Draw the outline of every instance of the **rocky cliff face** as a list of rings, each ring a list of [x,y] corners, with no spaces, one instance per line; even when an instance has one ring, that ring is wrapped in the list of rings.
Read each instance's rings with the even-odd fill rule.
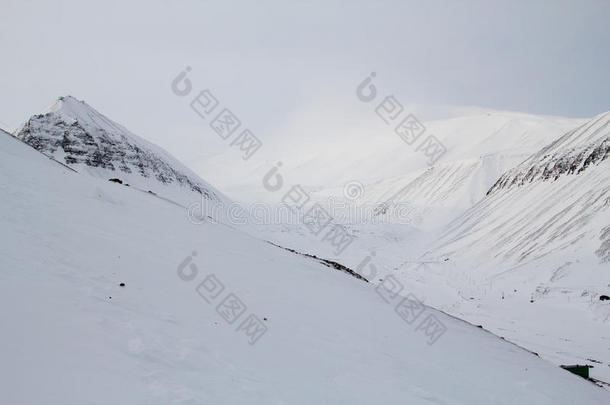
[[[164,151],[138,137],[119,125],[113,122],[83,102],[69,96],[60,98],[55,105],[42,114],[31,117],[21,129],[14,135],[41,152],[76,169],[83,166],[103,172],[121,172],[127,174],[136,174],[148,179],[154,179],[163,184],[175,183],[201,194],[204,198],[219,202],[219,196],[204,182]]]

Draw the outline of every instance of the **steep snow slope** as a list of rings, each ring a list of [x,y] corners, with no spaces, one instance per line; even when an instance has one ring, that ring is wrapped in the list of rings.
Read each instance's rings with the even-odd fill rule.
[[[447,146],[447,152],[434,166],[428,167],[415,150],[404,143],[388,128],[380,128],[374,138],[370,136],[364,139],[349,132],[347,141],[338,133],[320,144],[306,145],[304,153],[298,139],[287,139],[285,149],[273,144],[264,146],[279,156],[274,159],[284,162],[279,171],[287,183],[300,184],[309,192],[312,200],[320,202],[337,222],[343,223],[357,239],[352,245],[356,255],[335,256],[329,245],[297,225],[268,225],[260,229],[267,237],[281,244],[336,260],[344,264],[355,267],[369,254],[376,252],[375,265],[381,271],[391,271],[407,261],[416,261],[426,246],[438,236],[436,232],[485,197],[486,193],[504,172],[515,166],[562,134],[583,123],[583,120],[533,116],[528,114],[491,111],[452,119],[427,123],[427,132],[435,135]],[[256,188],[267,194],[261,199],[276,198],[270,204],[278,204],[280,197],[263,189],[260,176],[249,191]],[[355,180],[355,196],[347,199],[345,184],[338,180]],[[308,151],[315,155],[315,160],[302,162],[296,153],[307,155]],[[321,175],[325,176],[318,185],[311,182]],[[240,166],[234,166],[233,171],[239,171]]]
[[[424,155],[405,143],[387,126],[336,129],[336,125],[343,122],[341,116],[334,116],[323,123],[333,130],[320,128],[320,134],[308,131],[300,136],[288,130],[279,137],[264,140],[264,147],[246,163],[232,160],[236,156],[230,148],[216,159],[194,163],[194,167],[218,177],[223,189],[242,199],[250,212],[257,211],[258,232],[279,244],[335,260],[355,268],[370,252],[376,252],[376,266],[389,271],[409,259],[414,260],[423,252],[420,248],[435,237],[434,232],[482,199],[503,172],[513,167],[563,133],[581,124],[584,120],[536,116],[520,113],[489,111],[457,118],[426,123],[426,133],[436,135],[447,148],[446,154],[432,167],[428,166]],[[275,219],[282,209],[281,198],[290,186],[299,184],[309,193],[312,202],[322,203],[336,223],[344,224],[357,239],[351,247],[358,254],[337,256],[330,245],[302,227],[298,220],[289,224]],[[277,162],[283,162],[277,173],[285,182],[282,192],[269,192],[262,184],[264,177]],[[346,196],[347,184],[354,184],[356,192],[354,198]],[[380,121],[372,111],[363,111],[375,119]],[[304,119],[297,128],[306,128]],[[266,202],[262,211],[260,201]]]
[[[15,136],[47,155],[81,172],[105,179],[118,178],[125,182],[147,190],[159,191],[184,201],[180,196],[188,195],[192,192],[213,203],[220,203],[228,199],[162,149],[133,134],[123,127],[107,118],[85,103],[70,96],[58,98],[56,103],[41,114],[33,116],[19,129],[15,132]]]
[[[406,324],[378,294],[372,285],[219,224],[191,225],[184,217],[183,209],[146,193],[100,179],[80,175],[48,159],[13,138],[0,135],[0,306],[0,314],[6,327],[0,337],[3,362],[0,371],[3,401],[12,404],[59,404],[278,403],[330,403],[489,404],[535,403],[539,404],[608,403],[608,392],[480,329],[430,309],[425,313],[437,315],[448,331],[431,346],[417,323]],[[229,326],[215,309],[231,291],[248,306],[241,318]],[[268,330],[254,345],[248,345],[248,335],[236,330],[249,312],[258,315]],[[226,287],[222,294],[208,304],[195,288],[211,273]]]
[[[257,221],[267,238],[283,245],[336,260],[354,267],[373,250],[377,253],[377,266],[390,270],[409,258],[414,259],[421,253],[419,247],[434,237],[433,233],[481,200],[503,172],[513,167],[563,133],[581,124],[583,120],[535,116],[519,113],[489,111],[452,119],[426,123],[426,133],[436,135],[447,148],[446,154],[432,167],[428,166],[424,155],[405,143],[387,125],[364,130],[326,131],[324,136],[308,133],[298,136],[288,131],[280,137],[265,141],[264,146],[248,163],[235,162],[230,148],[216,160],[195,163],[194,167],[218,177],[224,190],[245,201],[244,205],[252,211],[260,209],[259,201],[264,201],[267,212],[281,211],[281,196],[292,185],[298,184],[308,192],[312,202],[320,202],[337,222],[345,224],[358,239],[352,245],[360,253],[354,257],[334,255],[327,242],[322,242],[299,224],[288,225],[264,218]],[[278,171],[286,185],[282,193],[271,193],[263,187],[262,180],[276,162],[283,162]],[[346,198],[346,186],[350,183],[360,187],[354,198]],[[374,113],[368,111],[373,118],[378,119]],[[334,117],[340,123],[342,117]]]
[[[581,126],[567,133],[556,141],[539,151],[524,162],[501,177],[487,194],[491,194],[500,189],[508,189],[514,186],[521,186],[527,182],[531,183],[537,180],[557,180],[560,176],[572,174],[579,174],[587,169],[589,165],[596,165],[610,157],[610,112],[599,115]]]
[[[502,176],[489,191],[487,198],[449,226],[437,251],[450,255],[460,251],[463,256],[466,250],[475,246],[487,255],[477,257],[477,261],[493,262],[504,265],[504,269],[541,258],[554,252],[570,255],[588,256],[593,255],[604,233],[604,229],[610,222],[610,153],[610,112],[595,118],[588,123],[566,134]],[[608,257],[604,253],[600,259],[608,261]]]
[[[524,114],[492,112],[486,114],[464,117],[432,123],[431,129],[447,147],[447,151],[434,166],[404,174],[366,186],[366,193],[361,202],[366,203],[380,202],[391,211],[393,206],[409,204],[412,208],[408,221],[420,227],[431,229],[444,225],[480,200],[503,172],[514,166],[538,149],[555,138],[557,133],[562,133],[575,126],[580,121],[546,117],[537,117]]]
[[[610,303],[600,300],[600,295],[610,295],[609,239],[610,235],[610,163],[609,154],[610,132],[610,114],[606,113],[571,131],[503,175],[490,190],[485,198],[449,225],[446,231],[421,260],[436,261],[423,271],[405,265],[399,269],[403,281],[418,284],[414,289],[426,289],[433,285],[449,284],[445,297],[430,294],[427,302],[473,322],[482,323],[493,331],[536,351],[557,364],[579,362],[594,365],[592,375],[610,382]]]

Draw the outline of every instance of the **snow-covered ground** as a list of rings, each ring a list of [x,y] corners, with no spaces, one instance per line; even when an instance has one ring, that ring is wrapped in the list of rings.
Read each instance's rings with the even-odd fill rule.
[[[364,268],[368,274],[377,273],[372,282],[378,282],[389,274],[395,275],[425,302],[459,317],[484,326],[494,332],[535,351],[556,364],[580,363],[594,366],[590,373],[596,378],[610,382],[610,303],[600,300],[601,295],[610,295],[610,274],[608,270],[610,211],[610,186],[608,150],[610,139],[608,114],[603,114],[564,133],[559,133],[522,163],[499,178],[496,165],[486,166],[483,159],[442,163],[414,177],[391,200],[390,207],[405,203],[410,221],[405,224],[346,224],[357,237],[348,254],[335,257],[330,246],[295,226],[262,227],[271,239],[339,261],[355,268],[370,259]],[[443,224],[453,215],[457,216],[447,227]]]
[[[425,307],[416,321],[409,317],[417,312],[403,312],[404,319],[394,310],[401,298],[378,294],[382,289],[325,266],[312,259],[288,252],[222,223],[195,225],[187,220],[184,208],[163,198],[168,186],[155,183],[157,195],[70,170],[8,135],[0,133],[0,249],[0,309],[5,326],[0,338],[3,362],[0,370],[4,404],[77,404],[258,403],[265,404],[324,403],[497,404],[530,403],[543,404],[608,403],[609,393],[480,328]],[[447,330],[441,335],[425,321],[432,314]],[[253,329],[247,321],[253,313],[264,329]],[[227,303],[239,304],[230,312]],[[407,284],[400,294],[410,294]]]
[[[469,293],[474,299],[456,300],[452,313],[464,318],[483,323],[490,328],[560,364],[576,362],[594,365],[591,375],[610,382],[610,303],[599,298],[610,293],[608,230],[610,223],[610,143],[610,114],[606,113],[569,132],[505,174],[490,191],[488,196],[451,223],[427,256],[451,259],[436,266],[440,277],[445,273],[467,274],[468,278],[477,281],[478,290]]]
[[[610,383],[610,303],[600,300],[600,295],[610,295],[610,274],[607,270],[610,221],[610,189],[608,173],[609,114],[603,114],[591,120],[572,120],[513,113],[490,112],[427,124],[448,146],[448,153],[433,167],[421,167],[417,159],[399,159],[396,155],[405,149],[389,150],[382,131],[374,146],[365,151],[356,139],[353,146],[347,141],[334,148],[318,148],[322,153],[293,167],[286,163],[277,171],[286,179],[303,185],[312,199],[325,205],[333,218],[344,225],[357,238],[346,252],[337,255],[330,244],[307,230],[300,223],[276,224],[259,220],[258,232],[280,244],[328,258],[361,270],[375,283],[390,274],[395,275],[423,300],[454,315],[485,327],[539,353],[556,364],[582,363],[594,366],[590,374]],[[267,192],[261,183],[262,174],[252,182],[249,190],[258,188],[262,200],[272,199],[270,212],[278,212],[280,195]],[[337,179],[354,179],[355,198],[351,199]],[[390,213],[388,218],[371,216],[372,208],[384,203]],[[293,147],[280,150],[295,154],[302,149]],[[298,161],[298,157],[282,157],[281,162]],[[395,170],[405,173],[387,178]],[[521,188],[508,185],[525,183]],[[330,174],[324,181],[320,174]]]

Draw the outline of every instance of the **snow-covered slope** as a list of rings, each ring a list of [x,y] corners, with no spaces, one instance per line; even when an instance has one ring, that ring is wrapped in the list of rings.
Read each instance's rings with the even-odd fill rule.
[[[373,250],[377,253],[376,266],[388,270],[395,268],[409,258],[414,259],[421,253],[418,247],[434,237],[434,233],[478,202],[505,171],[513,167],[562,134],[581,124],[586,120],[539,116],[511,112],[481,111],[467,116],[425,123],[428,133],[437,136],[447,148],[446,154],[432,167],[428,166],[424,155],[405,143],[387,126],[341,129],[332,126],[331,118],[342,124],[342,116],[333,116],[323,123],[332,130],[320,128],[322,137],[315,133],[293,133],[288,130],[281,137],[266,139],[264,147],[245,165],[232,159],[231,149],[214,159],[194,163],[193,167],[219,177],[218,183],[228,192],[236,191],[235,196],[242,199],[251,210],[259,209],[260,204],[250,205],[253,201],[264,201],[270,212],[281,212],[281,194],[297,183],[308,192],[312,201],[321,203],[337,223],[344,223],[357,238],[353,245],[358,255],[334,256],[332,247],[297,224],[277,224],[264,218],[257,222],[269,225],[260,228],[267,238],[283,245],[336,260],[355,267]],[[282,193],[271,193],[262,186],[261,181],[275,163],[281,161],[283,166],[277,171],[287,185]],[[352,198],[347,196],[348,186],[353,184],[356,195]],[[364,112],[379,120],[371,110]],[[306,128],[304,121],[297,128]]]
[[[185,219],[183,209],[149,194],[101,179],[80,175],[48,159],[11,136],[0,136],[0,309],[5,328],[0,336],[1,363],[0,372],[3,402],[13,404],[160,404],[177,403],[252,404],[321,403],[498,404],[529,403],[543,404],[608,404],[609,393],[483,330],[430,309],[424,313],[434,315],[445,324],[448,331],[431,346],[418,321],[408,325],[376,292],[374,286],[219,224],[192,225]],[[248,307],[240,319],[228,325],[220,314],[228,315],[221,303],[232,292]],[[268,330],[253,346],[240,324],[252,312]],[[226,287],[216,298],[206,294],[200,284],[211,273]]]
[[[434,166],[408,172],[395,177],[377,182],[366,187],[366,197],[361,200],[366,203],[380,202],[391,211],[393,206],[407,204],[411,206],[409,222],[418,226],[431,229],[444,225],[480,200],[503,172],[514,166],[538,149],[555,138],[557,133],[562,133],[577,125],[580,120],[571,120],[552,117],[538,117],[525,114],[500,112],[490,112],[483,114],[463,117],[432,123],[430,127],[446,146],[448,151]]]
[[[353,180],[364,184],[364,192],[359,203],[381,203],[397,193],[417,177],[426,173],[429,168],[426,156],[413,145],[408,145],[372,111],[365,109],[351,120],[341,115],[315,115],[298,118],[291,127],[279,130],[277,136],[266,136],[263,148],[244,166],[230,148],[215,157],[192,161],[191,166],[201,173],[209,173],[214,184],[222,184],[223,190],[236,200],[248,202],[256,200],[274,203],[276,198],[261,188],[261,179],[275,162],[282,161],[282,175],[292,183],[301,185],[320,199],[328,197],[342,198],[344,186]],[[441,195],[456,189],[456,184],[442,180],[448,172],[460,172],[456,179],[460,181],[456,195],[463,192],[469,202],[479,200],[503,172],[514,166],[562,134],[583,123],[586,120],[531,115],[513,112],[487,111],[457,118],[427,122],[425,135],[434,134],[448,150],[436,163],[435,167],[448,166],[439,170],[435,187]],[[456,200],[447,202],[447,206],[463,200],[461,194]]]
[[[569,132],[504,174],[489,191],[486,197],[450,224],[421,261],[434,261],[423,271],[404,265],[400,270],[402,280],[423,289],[447,285],[444,296],[430,295],[429,303],[473,322],[483,323],[493,331],[540,353],[543,357],[560,364],[579,362],[594,365],[592,375],[610,382],[610,303],[600,300],[601,295],[610,295],[609,239],[610,235],[610,113],[606,113]]]
[[[492,194],[497,190],[510,188],[514,186],[520,186],[540,180],[556,180],[561,176],[575,174],[579,174],[584,171],[591,165],[598,165],[610,156],[610,112],[599,115],[581,126],[567,133],[556,141],[545,147],[518,166],[502,176],[490,190],[487,194]]]
[[[450,255],[460,251],[462,256],[470,248],[476,246],[478,251],[487,252],[485,256],[478,255],[476,260],[488,262],[492,260],[506,266],[520,265],[556,252],[565,255],[591,256],[600,246],[600,238],[605,242],[605,229],[610,223],[610,112],[596,117],[586,124],[566,134],[502,176],[489,191],[486,198],[450,225],[442,239],[442,246],[436,251]],[[597,254],[602,261],[608,261],[607,254]]]
[[[361,253],[355,257],[347,255],[333,257],[327,242],[322,242],[297,226],[269,226],[262,229],[269,238],[281,244],[334,259],[354,267],[373,251],[377,252],[376,267],[390,271],[408,260],[416,260],[428,242],[435,239],[438,232],[450,222],[484,198],[487,192],[504,172],[514,167],[544,146],[554,141],[562,134],[586,122],[586,120],[539,116],[510,112],[487,111],[457,118],[425,123],[428,132],[438,137],[448,150],[437,163],[430,167],[415,149],[407,145],[387,127],[380,128],[375,136],[361,137],[348,132],[342,141],[342,134],[320,141],[315,136],[312,144],[303,145],[300,139],[287,138],[285,147],[265,144],[265,150],[276,153],[278,157],[267,156],[269,162],[282,161],[281,174],[287,182],[301,185],[310,193],[312,200],[319,201],[337,222],[343,222],[357,237],[353,248]],[[262,173],[257,176],[248,192],[262,189],[266,194],[262,199],[271,197],[277,205],[280,197],[261,188]],[[346,198],[346,185],[354,183],[357,192],[355,198]],[[314,158],[306,160],[309,152]],[[235,166],[232,171],[239,171],[239,166]],[[349,179],[355,182],[341,183]],[[268,172],[270,164],[264,166]]]
[[[610,274],[608,270],[608,256],[610,252],[610,181],[608,161],[608,114],[603,114],[566,132],[557,132],[538,150],[532,150],[530,155],[494,153],[481,157],[439,164],[422,172],[379,182],[372,190],[389,189],[374,195],[369,186],[365,187],[364,200],[387,202],[388,211],[402,203],[406,216],[395,218],[410,225],[351,225],[358,238],[353,245],[359,256],[344,255],[336,260],[355,267],[374,252],[373,264],[377,272],[374,283],[392,273],[429,304],[489,328],[496,333],[535,351],[556,364],[584,363],[596,366],[590,374],[605,381],[610,381],[610,304],[599,297],[610,294]],[[298,249],[302,245],[328,256],[328,247],[315,245],[310,239],[301,242],[292,234],[283,230],[274,234],[274,238]],[[458,217],[437,237],[432,229],[447,222],[453,215]],[[498,138],[498,146],[508,140]],[[505,168],[512,160],[514,167]],[[426,230],[426,223],[434,225]]]
[[[81,172],[105,179],[118,178],[124,182],[143,189],[168,194],[173,198],[186,192],[194,192],[210,202],[219,203],[228,200],[223,195],[162,149],[133,134],[123,127],[107,118],[85,103],[70,96],[58,98],[56,103],[41,114],[33,116],[19,129],[15,132],[15,136],[47,155]]]
[[[250,203],[264,201],[270,212],[281,212],[281,193],[271,193],[262,186],[261,181],[277,161],[283,163],[278,172],[288,186],[298,184],[308,192],[312,202],[320,202],[337,222],[344,224],[357,239],[352,246],[359,254],[335,256],[331,246],[298,225],[277,224],[264,219],[265,226],[258,229],[269,239],[282,245],[336,260],[350,266],[356,266],[372,251],[377,252],[376,265],[387,270],[395,268],[409,258],[414,259],[421,253],[418,247],[434,237],[434,233],[485,197],[486,193],[502,174],[562,134],[581,124],[585,120],[537,116],[522,113],[487,111],[462,117],[425,123],[428,133],[437,136],[447,148],[446,154],[432,167],[428,166],[424,155],[402,141],[388,126],[338,129],[327,123],[333,130],[322,132],[325,136],[308,133],[294,134],[287,130],[281,137],[266,139],[264,147],[246,164],[234,161],[230,150],[214,159],[194,163],[193,167],[212,176],[219,176],[217,182],[229,193],[242,200],[252,211],[260,208]],[[356,198],[346,198],[346,191],[349,184],[356,184]],[[372,111],[365,111],[377,119]]]

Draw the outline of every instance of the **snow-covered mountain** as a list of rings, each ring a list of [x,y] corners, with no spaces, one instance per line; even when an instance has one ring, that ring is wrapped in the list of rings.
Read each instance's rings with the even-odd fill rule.
[[[388,270],[395,268],[409,258],[415,259],[437,231],[485,197],[486,193],[501,175],[564,133],[587,120],[532,115],[522,113],[479,110],[467,116],[424,123],[428,132],[438,137],[447,148],[446,154],[432,167],[428,166],[424,155],[405,143],[385,124],[369,127],[359,121],[349,120],[343,131],[331,125],[331,118],[343,123],[334,115],[323,122],[332,129],[319,128],[323,135],[294,133],[288,130],[281,137],[265,139],[265,145],[246,166],[233,160],[236,155],[229,150],[215,158],[192,163],[199,172],[219,176],[217,182],[227,191],[247,204],[262,201],[273,211],[281,202],[281,194],[268,192],[260,182],[275,163],[281,161],[282,165],[278,172],[289,185],[298,184],[306,190],[313,201],[321,203],[336,221],[345,224],[357,238],[351,250],[358,253],[335,256],[328,243],[321,241],[299,225],[260,220],[266,225],[258,230],[277,243],[338,261],[355,268],[371,251],[377,252],[376,267]],[[349,184],[357,185],[355,198],[348,198],[346,191]],[[372,111],[364,110],[362,114],[378,118]],[[305,122],[298,122],[297,128],[305,127]]]
[[[610,112],[599,115],[581,126],[569,132],[535,154],[518,166],[502,176],[490,190],[488,194],[500,189],[508,189],[514,186],[522,186],[526,183],[531,183],[538,180],[555,180],[564,175],[579,174],[587,169],[591,165],[598,165],[610,156]]]
[[[607,242],[607,227],[610,221],[610,112],[596,117],[589,122],[567,133],[500,177],[487,193],[487,197],[451,224],[441,238],[441,245],[436,251],[449,255],[465,252],[472,247],[487,253],[485,257],[478,256],[476,260],[496,263],[505,266],[515,266],[542,258],[552,253],[586,256],[597,254],[601,261],[608,261],[608,255],[603,247]]]
[[[607,270],[610,241],[610,182],[608,162],[608,114],[603,114],[589,121],[572,120],[573,127],[547,125],[544,117],[528,122],[539,126],[537,131],[524,131],[517,114],[486,136],[475,131],[470,139],[489,139],[478,144],[467,143],[467,131],[461,132],[464,145],[453,145],[464,150],[454,152],[455,160],[442,161],[432,167],[365,185],[363,193],[355,204],[381,205],[391,213],[393,207],[403,205],[405,215],[396,217],[398,224],[350,224],[350,229],[358,237],[349,253],[335,259],[355,268],[368,257],[377,272],[374,283],[392,274],[397,277],[431,305],[489,328],[496,333],[533,350],[556,364],[581,363],[595,365],[591,375],[610,382],[609,340],[610,332],[610,307],[607,301],[600,301],[601,296],[610,294],[610,274]],[[267,231],[267,236],[279,243],[328,257],[332,255],[329,247],[304,232],[283,226]],[[481,119],[490,123],[494,116],[450,120],[455,131],[460,127],[456,122],[471,122],[465,128],[477,128],[473,123]],[[337,186],[325,195],[341,196],[343,189]]]
[[[609,250],[610,226],[610,112],[598,116],[562,136],[501,176],[483,199],[452,222],[419,260],[433,262],[420,269],[405,264],[399,268],[402,280],[425,290],[434,285],[447,284],[444,298],[434,294],[427,302],[453,314],[484,325],[494,331],[537,352],[558,364],[577,362],[595,365],[592,374],[606,381],[610,381],[610,343],[610,305],[599,298],[610,294]]]
[[[327,243],[321,243],[298,226],[269,226],[262,229],[269,238],[283,245],[333,258],[351,266],[357,266],[367,254],[373,251],[377,253],[376,266],[387,271],[397,268],[407,260],[415,260],[446,225],[482,200],[501,175],[565,133],[582,124],[587,120],[532,115],[523,113],[490,111],[478,112],[461,117],[425,123],[428,132],[438,137],[448,150],[434,166],[428,166],[423,158],[386,127],[379,128],[376,136],[353,136],[352,132],[334,137],[326,148],[316,144],[300,143],[300,139],[290,138],[283,141],[289,144],[287,148],[266,144],[266,150],[277,153],[283,163],[280,174],[290,181],[301,185],[309,192],[313,200],[320,202],[337,221],[342,221],[359,238],[353,243],[359,254],[334,257]],[[256,197],[264,172],[255,176],[250,187],[242,186]],[[361,185],[355,198],[347,198],[345,186],[352,183]],[[309,160],[299,155],[304,149],[304,156],[311,152],[315,157]],[[275,205],[280,200],[277,196],[267,192],[265,197],[275,198]],[[248,181],[248,176],[241,176],[240,181]],[[261,165],[268,172],[269,163]],[[213,162],[204,166],[211,170]],[[271,156],[266,156],[267,161],[274,161]],[[341,183],[349,178],[354,182]],[[227,172],[231,170],[217,170],[214,172]]]
[[[188,190],[198,194],[203,198],[213,203],[218,203],[228,200],[223,195],[165,151],[132,133],[120,125],[107,118],[85,103],[70,96],[58,98],[56,103],[43,112],[30,118],[14,135],[41,152],[81,172],[105,179],[118,178],[125,183],[147,190],[156,191],[163,190],[164,194],[170,193],[172,198]]]
[[[134,404],[201,403],[230,404],[331,403],[490,404],[534,403],[539,404],[608,403],[609,393],[482,329],[423,306],[421,320],[433,314],[447,329],[432,345],[435,334],[411,312],[399,312],[396,305],[410,292],[408,287],[397,296],[381,295],[375,286],[320,264],[314,259],[291,253],[216,222],[198,226],[187,221],[182,208],[154,196],[95,177],[84,176],[48,159],[16,139],[0,133],[0,289],[0,314],[6,327],[0,337],[3,361],[0,372],[4,402],[14,404],[94,404],[125,403]],[[265,329],[263,336],[243,323],[252,313]]]
[[[366,194],[361,202],[370,204],[381,203],[385,210],[390,212],[398,205],[410,205],[409,218],[393,218],[399,222],[404,222],[431,229],[444,225],[480,200],[503,172],[513,167],[542,146],[555,139],[558,133],[562,133],[576,126],[581,121],[549,117],[538,117],[520,113],[498,112],[490,112],[464,117],[454,118],[429,124],[431,132],[435,132],[449,150],[435,165],[412,170],[391,178],[387,178],[366,186]]]
[[[432,201],[435,207],[458,214],[482,198],[500,175],[564,133],[587,121],[585,120],[533,115],[513,112],[487,111],[456,118],[425,122],[426,134],[434,134],[448,150],[430,170],[427,157],[413,145],[408,145],[372,111],[365,109],[355,117],[309,115],[296,121],[293,128],[282,129],[279,134],[265,138],[265,145],[245,167],[229,147],[216,157],[191,161],[191,166],[199,173],[208,173],[213,184],[222,184],[223,190],[236,200],[247,202],[255,201],[276,202],[276,198],[261,188],[261,179],[273,164],[282,161],[281,174],[292,183],[302,185],[315,199],[342,198],[345,185],[356,180],[365,188],[356,203],[363,204],[378,204],[388,200],[409,202],[416,206],[429,206]],[[412,186],[414,181],[423,187],[422,193]],[[309,130],[310,124],[319,122],[318,127]]]

